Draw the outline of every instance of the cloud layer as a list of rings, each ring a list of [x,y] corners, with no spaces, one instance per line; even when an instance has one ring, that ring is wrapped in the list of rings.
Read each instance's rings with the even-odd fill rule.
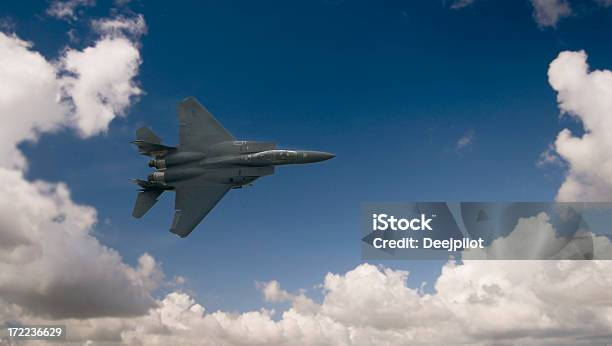
[[[583,51],[573,52],[567,51],[559,54],[557,58],[549,65],[548,76],[550,85],[557,93],[558,106],[561,112],[570,116],[581,124],[585,133],[577,134],[566,128],[559,133],[552,148],[559,157],[568,164],[568,170],[566,178],[559,190],[556,200],[563,201],[612,201],[612,135],[612,116],[610,112],[612,105],[612,72],[608,70],[591,71],[587,63],[587,54]],[[550,157],[551,153],[547,152],[545,156]]]
[[[204,340],[211,344],[256,344],[279,345],[306,344],[353,345],[425,343],[434,344],[462,343],[477,344],[536,344],[565,342],[590,344],[599,340],[591,335],[612,336],[612,301],[608,293],[612,285],[611,263],[605,262],[530,262],[526,265],[523,261],[487,262],[470,261],[462,265],[447,264],[435,285],[436,293],[426,294],[405,285],[409,272],[363,264],[342,275],[328,273],[323,283],[324,297],[321,304],[312,303],[306,311],[296,301],[306,298],[303,294],[294,295],[294,306],[283,312],[278,320],[273,320],[271,311],[263,310],[237,314],[218,312],[209,313],[186,294],[174,293],[166,297],[161,304],[133,328],[122,332],[123,341],[133,344],[197,344]],[[161,329],[169,334],[161,334]]]
[[[265,298],[279,302],[289,300],[293,306],[279,314],[265,309],[240,313],[219,311],[211,312],[186,293],[172,292],[158,302],[158,306],[142,317],[75,320],[63,320],[80,340],[112,340],[132,345],[371,345],[420,344],[496,344],[503,345],[554,344],[591,345],[612,338],[612,299],[609,294],[612,284],[612,262],[586,261],[468,261],[461,265],[447,263],[435,284],[435,293],[427,294],[406,285],[409,272],[363,264],[343,274],[327,274],[321,286],[324,294],[322,303],[316,303],[301,291],[296,294],[283,291],[277,281],[259,285]]]
[[[61,84],[56,76],[57,71],[54,65],[50,63],[40,54],[31,50],[31,44],[20,39],[15,36],[9,36],[0,32],[0,109],[5,125],[0,127],[0,167],[22,169],[26,168],[26,161],[21,152],[17,150],[16,145],[25,140],[35,140],[40,132],[49,132],[55,130],[64,123],[68,109],[66,104],[60,102],[61,92]]]
[[[141,62],[138,44],[124,36],[122,32],[132,33],[136,29],[141,34],[147,31],[141,16],[133,20],[119,19],[97,21],[96,25],[107,29],[102,30],[102,37],[93,45],[82,50],[66,49],[57,62],[50,61],[34,50],[31,43],[22,40],[13,34],[0,33],[0,107],[5,125],[0,128],[0,166],[24,170],[27,166],[26,160],[15,146],[23,141],[35,141],[40,133],[53,131],[64,126],[75,128],[84,138],[106,131],[110,122],[116,117],[125,115],[127,108],[142,91],[134,80]],[[118,23],[125,23],[121,27]]]
[[[126,265],[117,252],[101,245],[90,233],[96,221],[95,208],[74,203],[66,184],[27,180],[24,175],[28,162],[16,146],[23,141],[35,141],[41,133],[52,132],[63,127],[75,128],[84,137],[104,132],[113,118],[124,115],[133,98],[141,92],[134,81],[141,60],[137,43],[115,32],[103,35],[83,51],[67,48],[56,62],[50,61],[34,50],[33,45],[20,39],[14,34],[0,33],[0,113],[3,125],[0,129],[0,236],[0,299],[5,306],[17,307],[23,314],[55,318],[141,315],[157,304],[150,294],[163,275],[151,255],[144,254],[136,267]]]
[[[2,246],[0,253],[0,297],[23,307],[32,313],[54,317],[84,317],[114,315],[132,315],[145,313],[154,303],[150,295],[149,282],[155,279],[156,271],[154,259],[147,255],[143,255],[140,267],[132,268],[123,263],[118,253],[103,246],[89,233],[96,219],[96,213],[93,208],[76,204],[71,201],[69,192],[65,184],[53,184],[40,181],[29,182],[17,171],[0,168],[0,195],[11,197],[0,199],[0,242]]]

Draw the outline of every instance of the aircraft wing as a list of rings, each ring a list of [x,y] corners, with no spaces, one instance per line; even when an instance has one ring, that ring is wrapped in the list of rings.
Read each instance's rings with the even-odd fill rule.
[[[176,196],[175,199],[175,213],[172,225],[170,231],[182,237],[186,237],[215,206],[231,188],[231,185],[219,184],[196,185],[186,184],[181,184],[175,187]]]
[[[212,114],[193,97],[189,97],[179,103],[177,107],[177,111],[179,120],[179,138],[181,150],[194,150],[206,152],[210,146],[225,141],[234,141],[235,139],[214,117]]]

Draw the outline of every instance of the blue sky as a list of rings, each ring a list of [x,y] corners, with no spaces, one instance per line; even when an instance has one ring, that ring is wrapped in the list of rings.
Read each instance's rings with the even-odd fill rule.
[[[130,10],[144,15],[149,31],[142,39],[139,84],[145,92],[126,117],[113,120],[107,134],[82,140],[71,129],[44,135],[38,143],[20,145],[31,163],[27,178],[66,182],[76,202],[95,206],[99,220],[94,233],[102,243],[118,250],[129,264],[146,251],[162,262],[165,274],[187,277],[187,286],[209,310],[244,310],[260,307],[262,303],[254,282],[277,279],[290,291],[319,284],[326,272],[345,272],[360,263],[359,224],[360,203],[370,201],[552,201],[563,179],[562,170],[537,167],[536,160],[563,127],[580,128],[571,119],[560,119],[554,93],[547,81],[548,64],[563,50],[587,50],[592,68],[604,68],[612,58],[608,34],[612,28],[609,10],[595,11],[592,2],[574,4],[575,14],[554,28],[540,29],[533,19],[530,3],[481,1],[461,10],[451,10],[444,2],[367,1],[251,2],[190,2],[175,6],[165,2],[131,2]],[[136,189],[128,179],[147,175],[146,159],[128,144],[138,126],[150,126],[168,145],[177,143],[176,102],[189,95],[197,97],[239,139],[276,141],[282,147],[330,151],[338,157],[319,165],[280,168],[274,176],[258,180],[254,187],[231,192],[187,239],[179,239],[168,232],[173,212],[173,196],[167,193],[142,221],[130,217]],[[20,37],[31,41],[48,58],[55,58],[68,41],[66,32],[72,28],[81,41],[71,46],[84,47],[93,40],[87,24],[54,21],[44,16],[47,2],[4,3],[0,17],[11,18]],[[385,262],[386,266],[410,270],[409,286],[418,286],[421,281],[434,282],[442,262]],[[85,10],[84,18],[108,16],[112,3],[100,1],[97,7]],[[455,143],[467,133],[473,133],[472,143],[459,151]]]

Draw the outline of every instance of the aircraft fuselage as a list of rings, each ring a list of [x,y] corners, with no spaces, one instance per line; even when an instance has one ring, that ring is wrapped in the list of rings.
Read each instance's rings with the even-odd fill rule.
[[[197,152],[179,152],[167,155],[162,159],[154,159],[149,161],[149,166],[158,170],[148,175],[148,182],[172,186],[173,183],[205,175],[211,180],[219,183],[230,184],[235,188],[248,184],[262,176],[273,174],[275,166],[293,164],[302,164],[318,162],[334,158],[333,154],[317,151],[273,149],[243,154],[239,153],[227,154],[227,146],[220,146],[221,152],[212,149],[209,153]],[[237,141],[232,143],[236,147],[247,147],[251,144],[255,148],[260,142]]]

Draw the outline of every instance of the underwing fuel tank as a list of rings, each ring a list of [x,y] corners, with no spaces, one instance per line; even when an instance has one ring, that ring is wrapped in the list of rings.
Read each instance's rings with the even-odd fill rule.
[[[247,164],[259,166],[276,165],[299,164],[313,163],[328,160],[336,156],[328,152],[312,151],[304,151],[282,150],[269,150],[261,152],[247,155],[246,160]]]
[[[202,175],[205,173],[205,169],[201,168],[180,168],[178,169],[169,169],[162,171],[157,171],[152,173],[148,175],[148,181],[152,182],[156,182],[165,184],[170,183],[186,180],[194,177]]]
[[[168,155],[162,159],[153,159],[149,161],[148,165],[155,168],[160,169],[165,169],[165,168],[179,165],[192,162],[202,160],[207,156],[201,152],[177,152],[172,154]]]

